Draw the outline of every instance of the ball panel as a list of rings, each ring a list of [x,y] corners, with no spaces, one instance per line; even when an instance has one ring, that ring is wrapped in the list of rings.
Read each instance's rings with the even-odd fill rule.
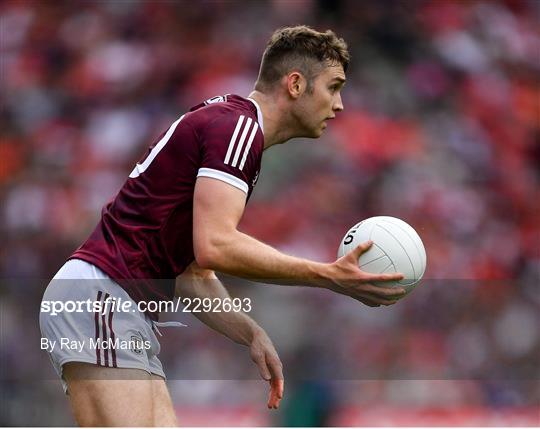
[[[393,263],[392,263],[385,269],[380,274],[395,273],[397,272],[395,267]]]
[[[378,225],[389,233],[395,240],[397,245],[401,247],[407,256],[408,260],[412,267],[414,275],[410,278],[415,280],[421,277],[421,274],[423,270],[423,265],[420,253],[415,242],[405,230],[400,227],[400,225],[394,223],[390,223],[386,221],[382,221]],[[400,266],[396,263],[395,264],[399,271]],[[389,249],[386,253],[392,253]]]
[[[338,257],[341,257],[353,250],[356,247],[362,243],[368,241],[374,224],[373,224],[367,220],[360,222],[351,228],[347,232],[345,236],[342,241],[338,250]]]
[[[382,287],[390,288],[395,287],[401,287],[403,286],[400,282],[396,281],[393,281],[389,282],[375,282],[376,285]],[[380,273],[382,274],[392,274],[397,272],[396,267],[393,265],[395,264],[391,264]]]
[[[399,242],[404,238],[402,237],[396,238],[394,234],[383,226],[377,224],[376,228],[374,230],[372,239],[377,245],[383,249],[393,263],[397,271],[402,273],[407,280],[416,279],[416,277],[412,261],[410,259],[404,246]]]
[[[370,249],[366,252],[360,256],[359,261],[360,266],[362,267],[366,264],[367,264],[376,259],[378,259],[384,256],[387,256],[385,252],[378,246],[374,243]]]
[[[411,226],[404,222],[400,220],[397,226],[400,226],[407,232],[417,245],[417,249],[419,254],[422,265],[419,278],[421,278],[425,272],[426,266],[426,253],[425,248],[421,239],[417,232]]]
[[[417,248],[421,263],[420,275],[417,277],[421,278],[425,272],[427,259],[426,254],[425,248],[421,239],[416,230],[407,223],[400,219],[388,216],[381,216],[380,219],[385,222],[390,223],[404,230],[410,237],[415,243]]]
[[[361,269],[366,272],[371,273],[377,274],[383,272],[387,268],[392,265],[392,261],[385,255],[384,255],[379,258],[374,259],[366,263],[362,263],[362,257],[365,255],[362,255],[359,260]]]

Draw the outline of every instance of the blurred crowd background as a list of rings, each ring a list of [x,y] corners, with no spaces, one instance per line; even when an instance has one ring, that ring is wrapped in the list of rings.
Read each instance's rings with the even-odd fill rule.
[[[0,196],[1,358],[1,425],[73,424],[64,395],[44,352],[39,350],[38,307],[46,282],[95,227],[102,206],[112,198],[148,145],[189,107],[218,94],[233,93],[246,96],[252,90],[264,45],[275,28],[302,23],[323,30],[331,28],[349,44],[352,60],[343,94],[345,109],[318,140],[297,140],[265,152],[261,177],[242,223],[243,230],[288,253],[323,261],[334,260],[341,236],[357,221],[376,214],[400,217],[416,228],[425,243],[428,257],[427,281],[403,301],[387,309],[370,309],[345,298],[299,289],[239,285],[267,304],[254,312],[276,343],[290,380],[282,409],[276,414],[265,410],[266,387],[260,381],[190,380],[170,383],[181,424],[283,425],[440,424],[540,424],[538,374],[540,350],[540,107],[540,2],[535,0],[481,1],[356,1],[352,0],[236,1],[3,1],[0,6]],[[247,352],[193,321],[192,329],[167,333],[162,339],[162,360],[172,381],[192,366],[248,361]],[[345,381],[323,371],[335,359],[334,365],[347,365]],[[321,376],[303,380],[293,374],[308,367]]]

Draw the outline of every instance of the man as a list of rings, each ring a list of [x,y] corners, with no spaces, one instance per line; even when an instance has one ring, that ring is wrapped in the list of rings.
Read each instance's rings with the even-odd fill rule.
[[[92,279],[75,287],[65,282],[51,281],[43,300],[91,299],[103,303],[112,298],[143,302],[169,300],[175,295],[175,285],[151,280],[177,278],[176,291],[183,296],[226,298],[228,294],[215,275],[215,271],[246,278],[325,288],[350,296],[370,306],[393,304],[406,291],[373,286],[373,282],[400,280],[402,275],[373,275],[360,271],[357,258],[371,246],[368,242],[333,263],[319,263],[286,255],[239,231],[237,227],[258,176],[263,150],[296,137],[319,138],[331,119],[343,109],[340,91],[344,84],[349,57],[345,42],[330,31],[321,33],[305,26],[278,29],[272,36],[264,53],[257,82],[248,99],[233,95],[217,97],[195,107],[172,124],[134,169],[114,200],[103,209],[101,221],[87,241],[74,253],[54,279]],[[164,426],[176,424],[175,415],[164,380],[165,376],[157,356],[160,347],[154,332],[157,315],[153,313],[109,311],[103,314],[64,313],[53,317],[41,312],[42,335],[52,341],[68,332],[73,337],[93,337],[97,340],[134,338],[147,346],[131,350],[85,349],[77,353],[57,349],[50,354],[55,367],[65,382],[77,422],[82,425]],[[280,360],[267,334],[245,313],[207,313],[200,313],[201,320],[233,340],[247,346],[264,379],[270,382],[269,408],[277,408],[283,394],[283,378]]]

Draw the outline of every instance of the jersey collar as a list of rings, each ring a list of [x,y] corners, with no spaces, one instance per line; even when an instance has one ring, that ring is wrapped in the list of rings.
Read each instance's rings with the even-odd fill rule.
[[[246,98],[250,101],[255,105],[257,112],[257,122],[258,122],[262,132],[264,133],[263,122],[263,117],[262,112],[259,105],[258,104],[255,100],[251,98]]]

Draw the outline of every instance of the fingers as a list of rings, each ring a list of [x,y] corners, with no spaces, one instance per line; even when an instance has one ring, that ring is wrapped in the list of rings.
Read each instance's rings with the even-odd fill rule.
[[[381,304],[378,304],[373,301],[366,298],[356,298],[357,300],[370,307],[380,307]]]
[[[348,287],[348,288],[339,290],[339,293],[343,294],[363,303],[364,304],[371,307],[377,307],[383,305],[393,305],[406,294],[406,290],[403,288],[397,288],[393,287],[391,288],[373,285],[366,283],[357,285]]]
[[[263,379],[269,381],[270,385],[270,391],[267,405],[269,409],[277,409],[283,396],[284,386],[284,380],[282,366],[281,362],[277,356],[255,352],[251,354],[252,359],[256,364]]]
[[[267,355],[266,363],[269,370],[271,374],[270,385],[270,390],[269,399],[267,405],[269,409],[277,409],[283,396],[284,386],[284,382],[283,371],[281,362],[277,356]]]
[[[266,361],[267,363],[267,367],[268,367],[271,374],[271,378],[274,379],[283,380],[284,378],[283,373],[282,364],[278,357],[276,356],[268,356]]]
[[[358,286],[354,288],[357,292],[363,294],[367,293],[376,297],[384,298],[388,299],[401,297],[406,294],[406,290],[401,287],[387,287],[377,286],[367,283]]]
[[[266,364],[266,360],[264,354],[262,353],[252,353],[251,355],[252,359],[258,367],[261,377],[265,380],[269,381],[271,378],[271,374]]]
[[[350,252],[354,255],[355,259],[357,259],[364,253],[370,249],[374,242],[370,240],[359,245],[354,249]]]
[[[283,397],[284,385],[284,380],[282,379],[273,378],[270,382],[270,390],[269,399],[267,405],[269,409],[278,409],[280,402]]]
[[[391,300],[377,297],[361,291],[348,290],[347,292],[342,292],[343,294],[348,296],[370,307],[378,307],[382,305],[390,305],[395,304],[398,300]]]
[[[396,294],[396,292],[390,290],[390,292],[385,291],[382,295],[378,295],[364,291],[366,285],[362,285],[362,290],[356,291],[350,290],[347,295],[359,301],[368,306],[373,307],[378,307],[382,305],[386,306],[396,304],[403,294]],[[375,286],[369,285],[370,287],[374,288],[377,293],[379,288]]]
[[[384,299],[373,297],[368,298],[362,297],[357,299],[369,306],[376,307],[383,305],[386,306],[392,305],[398,302],[398,299],[388,300],[390,299]]]
[[[403,274],[399,273],[375,274],[370,273],[362,272],[364,274],[363,279],[364,282],[384,282],[399,281],[404,278]],[[359,245],[349,253],[355,258],[355,263],[362,254],[366,252],[371,248],[374,243],[370,240]]]
[[[387,300],[371,296],[367,294],[351,293],[347,293],[346,295],[370,307],[379,307],[382,305],[390,305],[395,304],[398,300]]]
[[[404,276],[400,273],[378,274],[374,274],[366,273],[367,275],[366,279],[370,282],[379,282],[398,281],[403,280]]]

